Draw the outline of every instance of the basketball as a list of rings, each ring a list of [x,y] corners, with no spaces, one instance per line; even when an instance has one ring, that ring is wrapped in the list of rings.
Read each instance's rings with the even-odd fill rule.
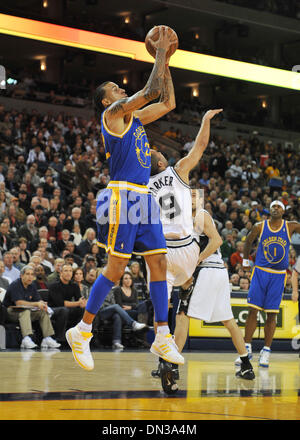
[[[151,39],[156,42],[159,37],[159,30],[160,26],[154,26],[147,34],[145,40],[145,42],[146,48],[150,55],[155,58],[156,56],[156,48],[152,46]],[[176,33],[173,29],[168,26],[166,26],[168,33],[169,37],[173,40],[174,40],[171,44],[167,52],[166,58],[168,58],[174,54],[178,47],[178,37]]]

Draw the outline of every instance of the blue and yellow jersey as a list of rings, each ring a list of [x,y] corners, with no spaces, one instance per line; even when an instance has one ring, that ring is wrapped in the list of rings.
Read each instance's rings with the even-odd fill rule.
[[[277,270],[287,270],[289,263],[289,255],[290,237],[287,222],[283,220],[279,229],[274,231],[270,227],[269,220],[263,222],[262,229],[260,236],[255,263],[255,266],[266,268],[271,268]]]
[[[140,185],[147,185],[149,180],[151,167],[151,156],[149,142],[144,128],[140,120],[132,114],[130,121],[123,133],[119,134],[114,133],[108,128],[104,118],[105,110],[101,117],[101,128],[106,155],[108,162],[110,171],[111,181],[116,181],[131,182]]]

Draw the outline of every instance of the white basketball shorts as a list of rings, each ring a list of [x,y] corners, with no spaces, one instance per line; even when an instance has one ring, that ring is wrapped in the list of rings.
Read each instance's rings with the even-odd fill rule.
[[[167,252],[166,256],[167,260],[167,275],[168,297],[170,299],[173,287],[181,286],[189,280],[192,276],[196,268],[199,255],[199,245],[194,241],[190,241],[190,243],[186,245],[175,247],[169,246],[170,240],[167,240]],[[172,243],[176,242],[174,240]],[[177,242],[181,240],[176,240]]]
[[[230,301],[230,290],[228,273],[226,268],[204,267],[200,269],[190,300],[187,315],[190,317],[202,320],[208,322],[217,322],[232,319],[233,317]]]

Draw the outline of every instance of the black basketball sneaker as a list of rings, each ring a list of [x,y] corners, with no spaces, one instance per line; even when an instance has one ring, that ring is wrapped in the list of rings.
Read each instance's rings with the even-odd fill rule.
[[[160,358],[159,362],[158,367],[156,370],[152,370],[151,372],[151,376],[155,378],[160,378],[161,376],[161,374],[160,374],[162,366],[166,361]],[[173,366],[172,367],[173,372],[174,380],[179,380],[179,372],[178,365],[173,363],[169,365]]]
[[[242,378],[247,380],[251,380],[255,379],[255,375],[251,364],[248,360],[248,362],[242,362],[241,367],[241,369],[237,372],[236,373],[236,377]]]
[[[178,386],[175,380],[172,365],[171,363],[166,362],[164,363],[163,363],[160,370],[160,374],[162,387],[165,393],[169,395],[175,394],[178,390]]]

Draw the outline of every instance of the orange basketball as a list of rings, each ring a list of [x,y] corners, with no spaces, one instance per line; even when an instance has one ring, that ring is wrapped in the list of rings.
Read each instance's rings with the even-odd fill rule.
[[[150,55],[155,58],[156,56],[156,49],[152,44],[150,40],[151,39],[156,42],[159,37],[159,27],[161,26],[154,26],[147,34],[145,40],[145,42],[146,48]],[[167,52],[166,58],[167,57],[168,58],[172,55],[174,54],[178,47],[178,37],[175,31],[171,28],[167,26],[166,26],[168,33],[169,37],[175,42],[172,42]]]

